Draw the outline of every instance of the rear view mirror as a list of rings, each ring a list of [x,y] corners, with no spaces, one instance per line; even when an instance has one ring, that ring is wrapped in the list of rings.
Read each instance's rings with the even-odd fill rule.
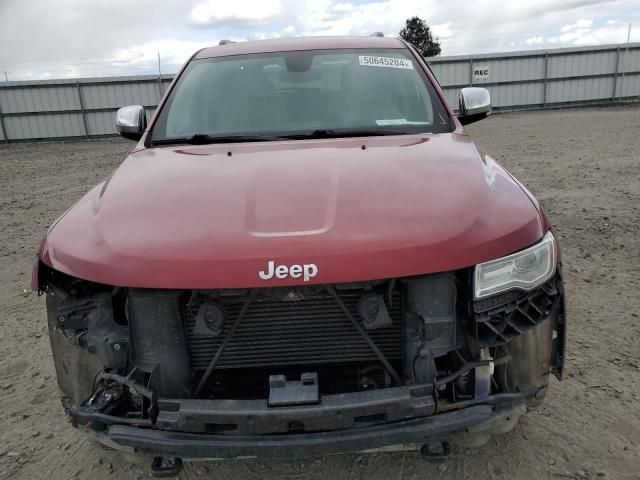
[[[133,140],[139,140],[144,132],[147,126],[145,110],[141,105],[133,105],[120,108],[116,114],[116,129],[119,134],[124,137]]]
[[[466,125],[482,119],[491,114],[491,106],[490,95],[487,89],[476,87],[469,87],[461,89],[459,96],[459,109],[458,118],[462,125]]]

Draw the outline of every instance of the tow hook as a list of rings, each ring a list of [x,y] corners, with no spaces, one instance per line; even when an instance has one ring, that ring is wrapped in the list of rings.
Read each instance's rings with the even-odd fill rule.
[[[151,466],[151,475],[155,478],[166,478],[177,477],[183,469],[183,463],[181,458],[166,458],[158,456],[153,459]]]
[[[449,442],[431,442],[426,444],[422,445],[420,451],[423,458],[426,462],[436,464],[445,462],[448,458],[450,453],[450,446]]]

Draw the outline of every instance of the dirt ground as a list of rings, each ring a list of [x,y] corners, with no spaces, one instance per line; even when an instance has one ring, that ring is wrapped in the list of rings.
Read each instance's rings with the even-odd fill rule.
[[[500,114],[468,128],[480,145],[526,184],[542,203],[555,226],[561,242],[565,268],[570,328],[566,380],[552,382],[545,406],[526,416],[513,432],[493,439],[483,449],[456,450],[449,462],[438,466],[425,464],[418,453],[355,454],[288,462],[250,460],[191,464],[180,478],[318,479],[383,480],[407,478],[482,479],[534,479],[577,478],[640,479],[640,106]],[[0,479],[145,478],[149,475],[148,465],[125,462],[119,454],[100,449],[67,424],[59,401],[46,330],[44,299],[29,291],[30,271],[34,252],[48,225],[81,195],[119,164],[133,144],[119,139],[7,145],[0,148]]]

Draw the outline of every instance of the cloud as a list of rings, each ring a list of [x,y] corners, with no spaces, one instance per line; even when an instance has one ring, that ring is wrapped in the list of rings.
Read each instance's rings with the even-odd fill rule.
[[[527,39],[525,42],[528,45],[540,45],[544,43],[544,37],[542,36],[535,36]]]
[[[453,37],[455,34],[451,27],[452,27],[452,22],[450,21],[448,22],[431,26],[431,30],[435,36],[440,39],[449,38]]]
[[[244,0],[206,0],[195,5],[191,10],[189,17],[192,24],[200,27],[231,26],[253,26],[260,25],[276,17],[282,13],[282,6],[279,0],[262,0],[258,1]]]
[[[561,34],[547,39],[547,42],[553,45],[574,45],[578,46],[603,44],[622,43],[626,41],[628,23],[620,20],[608,20],[603,25],[595,26],[592,19],[587,20],[582,19],[570,25],[565,25],[560,28]],[[640,32],[633,34],[632,30],[631,42],[640,40]]]
[[[436,4],[436,0],[380,0],[367,3],[340,3],[334,4],[325,0],[317,2],[307,2],[312,7],[308,9],[308,14],[303,22],[305,33],[312,35],[368,35],[376,31],[381,31],[388,35],[397,35],[407,18],[417,15],[427,19],[430,23]]]
[[[560,30],[564,32],[574,31],[580,29],[588,29],[593,25],[594,21],[593,19],[579,19],[578,21],[572,24],[562,26]]]
[[[105,60],[115,68],[119,68],[124,69],[128,67],[143,71],[150,70],[157,73],[158,65],[158,54],[160,54],[161,69],[165,71],[174,71],[193,55],[197,51],[203,48],[211,46],[212,42],[198,42],[182,40],[168,39],[148,42],[143,44],[117,50],[112,57]]]
[[[514,2],[499,0],[477,0],[471,9],[467,0],[287,0],[55,0],[0,0],[0,72],[6,70],[10,79],[157,73],[157,52],[161,54],[163,73],[175,72],[192,53],[203,46],[216,44],[220,38],[243,40],[303,35],[368,35],[377,30],[394,37],[403,26],[406,19],[416,15],[425,19],[441,42],[443,55],[449,55],[589,44],[618,43],[626,41],[628,19],[640,17],[636,1],[604,0],[521,0]],[[640,41],[640,26],[632,30],[631,41]]]
[[[296,27],[292,25],[289,25],[283,29],[282,32],[283,36],[291,36],[295,35],[296,31]]]

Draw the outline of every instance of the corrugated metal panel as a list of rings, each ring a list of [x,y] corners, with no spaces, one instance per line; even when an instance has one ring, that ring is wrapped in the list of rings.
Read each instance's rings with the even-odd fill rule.
[[[33,88],[24,88],[18,89],[4,88],[0,89],[0,103],[4,114],[28,112],[55,111],[60,110],[71,110],[80,108],[75,87],[71,86],[43,87],[38,86]]]
[[[451,107],[455,110],[459,109],[458,108],[458,99],[459,89],[455,88],[444,88],[443,90],[447,99],[447,101]]]
[[[88,133],[90,136],[94,136],[116,134],[115,123],[115,111],[105,111],[103,112],[90,112],[86,113],[86,117]]]
[[[617,91],[616,95],[619,97],[628,98],[637,97],[640,101],[640,74],[635,74],[631,75],[627,75],[618,78]]]
[[[440,84],[444,86],[449,85],[466,85],[469,83],[470,73],[470,64],[469,60],[459,62],[440,64],[434,62],[430,63],[432,69]]]
[[[46,115],[29,115],[10,117],[4,116],[4,122],[8,138],[17,140],[24,139],[38,139],[62,137],[84,136],[84,130],[81,114],[48,114]]]
[[[584,53],[571,55],[567,54],[550,56],[549,61],[548,74],[549,78],[568,77],[605,74],[612,74],[615,70],[617,51],[604,52]]]
[[[541,104],[543,103],[543,83],[535,83],[533,84],[511,84],[487,87],[491,95],[492,106],[498,108],[518,106],[527,106]]]
[[[640,70],[640,48],[631,49],[627,51],[622,46],[620,54],[621,55],[620,70],[629,71],[636,70],[636,71]]]
[[[544,78],[544,57],[526,58],[516,58],[510,59],[488,60],[478,60],[474,61],[474,69],[481,66],[489,67],[490,73],[489,79],[484,79],[474,80],[474,84],[478,86],[488,83],[542,79]]]
[[[160,95],[160,87],[157,81],[151,82],[129,82],[89,85],[82,87],[85,109],[118,108],[124,106],[135,104],[146,106],[156,105],[159,101]]]
[[[548,83],[547,98],[547,103],[559,103],[579,101],[602,100],[611,99],[613,88],[613,77],[605,77],[603,78],[593,78],[569,80],[555,81]]]

